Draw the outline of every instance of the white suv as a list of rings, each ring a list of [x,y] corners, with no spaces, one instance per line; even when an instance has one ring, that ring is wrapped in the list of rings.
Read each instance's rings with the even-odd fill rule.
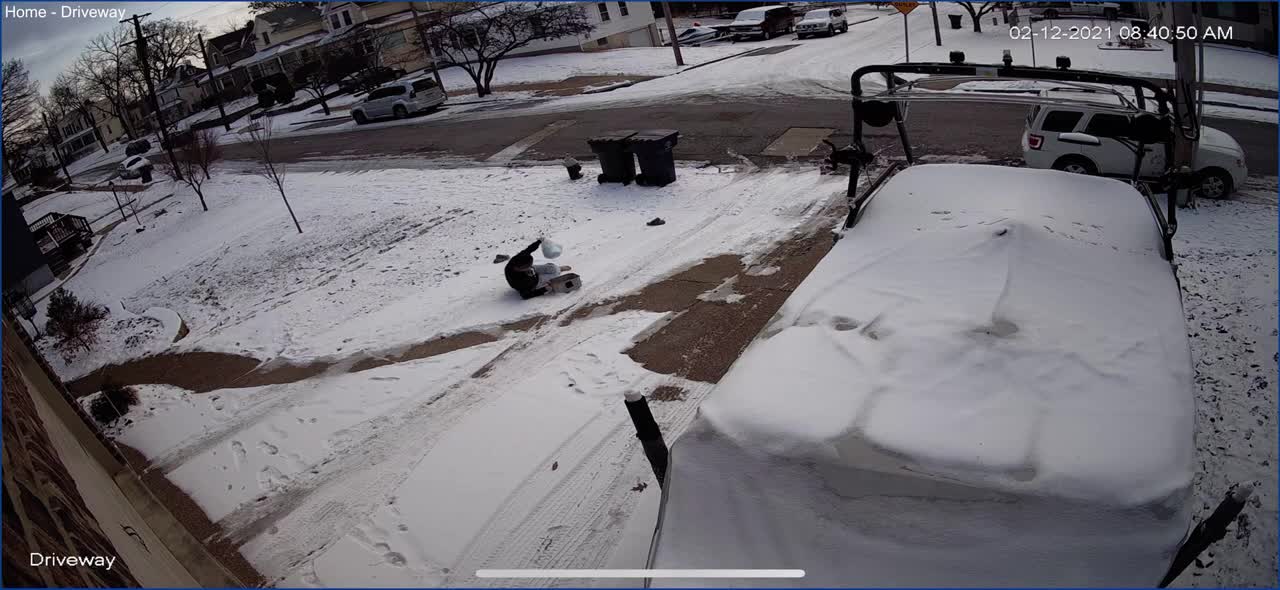
[[[426,77],[409,81],[398,81],[387,84],[369,92],[365,100],[352,109],[352,116],[357,124],[364,124],[373,119],[391,116],[400,119],[406,118],[412,114],[429,110],[445,102],[447,96],[433,78]]]
[[[1096,111],[1076,104],[1068,106],[1045,105],[1033,107],[1028,115],[1022,139],[1023,158],[1027,166],[1033,168],[1051,168],[1070,172],[1127,178],[1132,175],[1135,155],[1131,149],[1116,139],[1129,124],[1129,118],[1115,109],[1122,104],[1118,96],[1105,93],[1086,93],[1100,105]],[[1203,126],[1193,163],[1200,182],[1198,194],[1204,198],[1224,198],[1243,185],[1248,174],[1243,150],[1233,138],[1220,130]],[[1146,180],[1159,177],[1167,167],[1162,143],[1146,146],[1140,176]],[[1061,134],[1085,134],[1097,138],[1099,145],[1085,145],[1077,141],[1063,141]],[[1049,90],[1040,92],[1042,96],[1080,99],[1083,93]]]
[[[801,22],[796,25],[797,36],[802,39],[810,35],[824,34],[831,37],[838,32],[842,33],[848,31],[848,25],[844,10],[839,8],[831,8],[808,11]]]

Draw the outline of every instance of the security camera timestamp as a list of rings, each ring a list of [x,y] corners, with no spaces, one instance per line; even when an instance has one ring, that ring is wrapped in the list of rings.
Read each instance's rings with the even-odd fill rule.
[[[1234,30],[1229,26],[1194,27],[1190,26],[1163,26],[1145,27],[1133,25],[1119,26],[1062,26],[1051,24],[1012,26],[1008,31],[1012,40],[1019,40],[1045,39],[1050,40],[1085,40],[1112,41],[1161,40],[1165,41],[1182,40],[1232,40]]]

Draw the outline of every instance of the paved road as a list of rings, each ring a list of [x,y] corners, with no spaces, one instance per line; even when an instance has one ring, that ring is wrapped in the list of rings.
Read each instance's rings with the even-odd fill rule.
[[[420,123],[329,134],[281,138],[277,151],[285,161],[299,161],[311,158],[401,156],[455,156],[481,161],[559,121],[572,120],[519,155],[520,160],[549,160],[571,155],[580,158],[593,158],[585,139],[608,130],[635,128],[670,128],[681,130],[677,158],[723,164],[743,163],[743,156],[761,165],[785,162],[785,157],[760,155],[768,145],[792,127],[833,128],[832,141],[839,145],[850,140],[850,109],[847,101],[796,98],[724,99],[708,95],[671,105],[590,110],[516,117],[513,112],[493,112],[489,118],[424,120]],[[995,161],[1020,158],[1019,141],[1027,107],[1012,105],[993,105],[914,103],[909,111],[909,132],[918,155],[981,155]],[[1254,174],[1275,175],[1277,125],[1230,119],[1207,118],[1205,122],[1234,136],[1246,150],[1249,168]],[[868,130],[868,148],[888,148],[887,155],[899,153],[894,127]],[[247,146],[235,145],[225,148],[226,158],[249,159]]]

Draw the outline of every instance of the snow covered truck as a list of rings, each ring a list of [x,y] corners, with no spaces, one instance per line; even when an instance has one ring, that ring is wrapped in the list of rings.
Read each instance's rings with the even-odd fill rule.
[[[1046,170],[979,165],[917,164],[903,121],[910,100],[950,100],[1035,104],[1059,98],[987,92],[940,92],[917,88],[913,76],[966,80],[1048,80],[1126,96],[1113,110],[1129,118],[1134,156],[1191,128],[1171,93],[1142,79],[1066,69],[950,63],[867,66],[852,74],[853,142],[833,152],[830,164],[850,166],[849,216],[836,234],[838,241],[727,373],[670,451],[649,565],[656,569],[760,568],[805,570],[803,579],[659,578],[650,586],[1151,586],[1168,584],[1239,513],[1249,489],[1234,489],[1215,514],[1192,529],[1195,418],[1192,361],[1171,247],[1176,225],[1175,192],[1195,180],[1189,173],[1166,172],[1164,207],[1135,173],[1131,182]],[[858,190],[858,180],[874,160],[863,141],[863,125],[879,127],[896,124],[905,156]],[[864,78],[883,76],[883,89],[864,94]],[[1097,141],[1085,134],[1067,134],[1062,141]]]

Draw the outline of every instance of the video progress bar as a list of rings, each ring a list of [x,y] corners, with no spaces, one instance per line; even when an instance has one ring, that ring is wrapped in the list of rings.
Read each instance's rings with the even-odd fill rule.
[[[803,578],[806,571],[799,569],[483,569],[476,572],[477,578]]]

